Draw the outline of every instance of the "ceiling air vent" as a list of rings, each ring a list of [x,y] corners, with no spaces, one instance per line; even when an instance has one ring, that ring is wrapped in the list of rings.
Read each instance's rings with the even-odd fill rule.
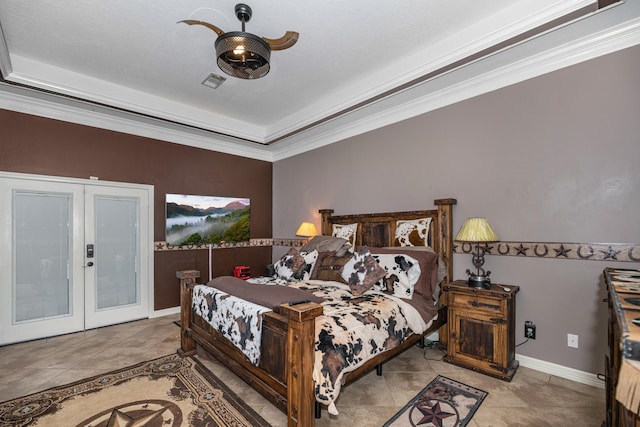
[[[202,83],[203,85],[216,89],[226,80],[226,78],[215,74],[211,72],[205,79]]]

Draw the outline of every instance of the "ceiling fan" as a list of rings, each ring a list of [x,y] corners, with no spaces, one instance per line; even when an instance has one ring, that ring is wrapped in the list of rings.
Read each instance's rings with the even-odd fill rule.
[[[206,22],[195,20],[183,20],[178,22],[190,25],[202,25],[212,30],[218,35],[215,44],[217,63],[221,70],[229,75],[244,79],[256,79],[264,76],[270,71],[270,55],[272,50],[283,50],[291,47],[298,41],[299,33],[288,30],[283,36],[277,39],[270,39],[245,32],[245,23],[249,21],[252,15],[252,10],[248,5],[240,3],[235,6],[235,14],[242,24],[242,30],[226,33],[216,26]]]

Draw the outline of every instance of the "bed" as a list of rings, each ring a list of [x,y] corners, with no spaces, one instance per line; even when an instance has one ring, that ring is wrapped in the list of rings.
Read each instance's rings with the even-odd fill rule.
[[[323,241],[317,237],[320,256],[313,260],[312,270],[308,270],[302,281],[288,286],[262,286],[258,284],[245,284],[254,287],[266,288],[270,291],[264,306],[272,306],[272,311],[261,312],[261,332],[258,357],[253,360],[208,322],[202,310],[198,310],[197,294],[203,293],[203,288],[196,283],[200,273],[193,270],[177,272],[181,291],[181,347],[178,352],[185,356],[195,354],[198,346],[213,356],[288,415],[288,426],[313,426],[315,417],[319,416],[319,401],[334,409],[333,397],[326,403],[318,391],[322,380],[317,373],[327,371],[326,365],[318,367],[319,359],[327,360],[330,356],[319,356],[321,325],[335,308],[336,300],[350,300],[376,307],[383,298],[403,302],[416,307],[423,307],[424,328],[403,327],[408,335],[396,338],[383,352],[377,348],[351,368],[339,375],[338,390],[375,368],[381,373],[382,363],[421,341],[424,337],[440,329],[439,338],[446,346],[446,303],[435,285],[447,283],[452,278],[452,208],[456,203],[456,199],[436,199],[432,210],[346,215],[334,215],[331,209],[320,210],[322,218],[322,235],[347,240],[352,245],[353,255],[346,254],[336,255],[335,251],[324,250]],[[391,272],[375,276],[379,288],[361,289],[363,275],[344,273],[356,264],[355,270],[361,272],[366,259],[375,258],[378,264],[388,255],[397,260],[396,254],[402,254],[402,260],[421,260],[434,254],[438,262],[438,279],[428,283],[429,291],[417,284],[410,298],[399,294],[398,288],[405,292],[398,280],[387,282]],[[427,227],[425,248],[405,247],[415,243],[418,223]],[[232,279],[216,278],[216,282],[240,290],[245,285],[234,287]],[[292,295],[272,296],[282,288],[291,288]],[[340,283],[329,280],[339,270],[345,279]],[[351,264],[337,263],[334,258],[341,256],[352,259]],[[430,319],[425,319],[424,309],[432,312]],[[401,303],[401,309],[394,311],[412,312]],[[367,317],[357,313],[350,316],[360,319]],[[209,303],[215,299],[221,297],[207,296]],[[381,319],[373,319],[368,323],[381,323]],[[418,239],[426,237],[423,229]]]

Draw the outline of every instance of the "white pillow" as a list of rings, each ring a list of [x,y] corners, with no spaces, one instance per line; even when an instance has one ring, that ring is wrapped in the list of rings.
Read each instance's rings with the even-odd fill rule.
[[[417,260],[407,255],[401,254],[372,254],[373,258],[384,268],[387,273],[384,278],[378,281],[373,285],[373,289],[387,293],[391,293],[395,296],[407,299],[411,299],[413,295],[415,285],[420,278],[421,270]],[[388,288],[392,287],[392,291]]]
[[[355,247],[356,242],[357,222],[352,224],[347,224],[343,225],[339,224],[333,224],[332,229],[332,236],[346,239],[351,245]]]
[[[296,276],[300,280],[305,281],[310,279],[310,276],[318,257],[318,253],[317,249],[312,251],[308,252],[301,251],[300,254],[304,260],[304,264],[302,268],[301,268]]]

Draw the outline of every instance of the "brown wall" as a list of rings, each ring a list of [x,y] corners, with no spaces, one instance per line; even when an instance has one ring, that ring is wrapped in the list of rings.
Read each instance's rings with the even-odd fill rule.
[[[506,241],[555,242],[640,242],[640,229],[640,45],[514,85],[274,163],[274,235],[291,237],[301,220],[320,222],[318,208],[332,208],[339,214],[430,208],[434,198],[454,197],[459,201],[452,217],[456,233],[467,217],[486,216],[500,237]],[[531,320],[537,325],[537,338],[517,348],[518,354],[592,373],[602,372],[606,349],[607,317],[601,273],[606,266],[640,268],[638,263],[525,258],[510,256],[487,256],[485,265],[495,282],[522,286],[517,298],[516,342],[523,341],[524,320]],[[471,267],[471,255],[454,255],[454,278],[466,278],[465,270]],[[579,349],[567,347],[567,333],[579,334]],[[289,202],[294,194],[297,203]]]
[[[0,171],[27,173],[89,179],[90,176],[97,176],[101,180],[154,185],[154,241],[163,241],[165,237],[165,193],[171,193],[237,197],[246,197],[251,199],[251,238],[272,237],[272,167],[271,163],[85,126],[0,109]],[[208,250],[184,250],[167,252],[155,252],[155,309],[174,307],[180,304],[175,270],[199,269],[204,277],[208,277]],[[261,274],[271,261],[271,247],[255,247],[254,248],[220,249],[214,251],[213,274],[229,274],[234,264],[245,264]]]

